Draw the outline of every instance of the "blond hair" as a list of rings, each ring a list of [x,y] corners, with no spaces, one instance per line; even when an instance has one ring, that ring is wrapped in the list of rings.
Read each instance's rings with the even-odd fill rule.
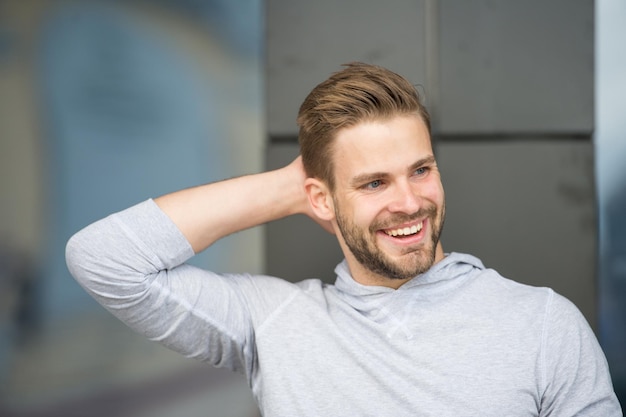
[[[361,122],[385,119],[400,115],[415,114],[421,118],[430,133],[430,117],[415,87],[403,77],[387,69],[374,65],[357,62],[345,64],[344,69],[333,74],[326,80],[315,87],[309,94],[301,105],[297,119],[300,149],[304,166],[308,176],[321,179],[334,191],[332,147],[333,140],[339,130],[353,126]]]

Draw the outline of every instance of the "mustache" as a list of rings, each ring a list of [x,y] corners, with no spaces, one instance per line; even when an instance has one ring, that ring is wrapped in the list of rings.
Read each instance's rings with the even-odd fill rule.
[[[436,217],[437,209],[435,206],[430,206],[428,207],[421,208],[416,212],[411,214],[401,213],[397,213],[392,215],[388,217],[383,220],[373,223],[370,228],[371,231],[374,232],[381,229],[386,229],[402,223],[407,223],[415,221],[419,219]]]

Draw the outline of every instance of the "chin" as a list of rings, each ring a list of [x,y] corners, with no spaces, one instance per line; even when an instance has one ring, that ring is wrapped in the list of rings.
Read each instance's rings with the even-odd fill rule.
[[[418,253],[412,253],[407,256],[415,255],[414,256],[419,259],[411,259],[410,264],[402,266],[400,265],[394,268],[390,278],[395,279],[409,279],[422,274],[426,272],[434,265],[436,256],[434,248],[426,252]]]

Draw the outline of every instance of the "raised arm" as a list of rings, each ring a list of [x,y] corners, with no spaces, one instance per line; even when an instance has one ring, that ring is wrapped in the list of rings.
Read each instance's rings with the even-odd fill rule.
[[[328,230],[331,228],[313,215],[310,209],[304,188],[305,176],[300,156],[290,164],[280,169],[231,179],[219,182],[182,190],[155,199],[156,203],[175,223],[190,243],[196,253],[200,252],[219,239],[235,232],[262,224],[294,214],[307,214]]]
[[[232,179],[175,192],[150,201],[145,201],[93,223],[75,234],[68,242],[66,252],[68,268],[77,281],[101,304],[129,326],[144,335],[186,355],[233,369],[250,368],[250,357],[241,353],[248,347],[255,323],[282,301],[281,292],[275,288],[284,288],[284,282],[274,278],[244,274],[220,274],[185,264],[188,259],[220,238],[240,230],[293,214],[302,213],[312,217],[304,188],[305,177],[299,157],[286,167],[276,170]],[[259,296],[261,286],[276,297]],[[253,316],[246,304],[256,299]]]

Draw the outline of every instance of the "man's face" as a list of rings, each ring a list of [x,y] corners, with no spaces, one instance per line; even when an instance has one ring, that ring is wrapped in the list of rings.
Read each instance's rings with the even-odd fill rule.
[[[445,214],[444,193],[438,169],[434,157],[428,130],[419,117],[411,115],[363,123],[339,131],[334,144],[335,190],[332,194],[337,235],[354,279],[366,285],[383,285],[397,287],[406,281],[427,270],[436,262],[443,258],[443,252],[437,248]]]

